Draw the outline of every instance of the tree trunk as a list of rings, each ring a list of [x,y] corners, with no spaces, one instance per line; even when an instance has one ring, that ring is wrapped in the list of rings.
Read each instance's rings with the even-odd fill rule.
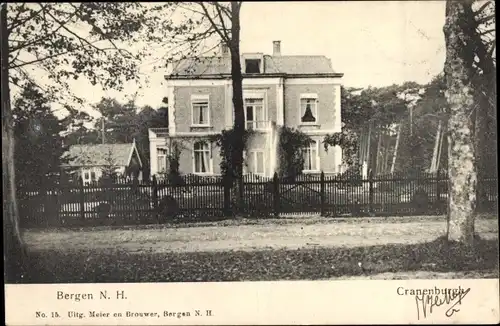
[[[17,208],[15,179],[14,158],[14,139],[12,117],[12,112],[10,106],[10,96],[8,67],[9,53],[7,23],[7,3],[2,3],[0,10],[0,28],[1,50],[1,82],[2,138],[2,156],[3,184],[3,203],[4,267],[4,277],[6,283],[14,282],[21,279],[27,270],[24,265],[26,253],[22,239],[19,224],[19,216]]]
[[[472,114],[474,109],[474,93],[472,81],[472,74],[473,52],[470,47],[471,43],[465,31],[470,27],[464,13],[471,5],[471,1],[460,1],[448,0],[446,4],[446,19],[444,29],[446,44],[446,59],[444,69],[447,87],[446,96],[448,103],[449,116],[448,125],[448,150],[449,154],[448,171],[450,180],[448,200],[447,231],[448,240],[461,242],[472,246],[474,239],[474,219],[476,200],[477,175],[475,161],[474,119]]]
[[[395,172],[396,161],[397,157],[398,149],[400,140],[401,130],[401,124],[399,124],[397,133],[395,146],[394,149],[394,153],[392,159],[391,170],[391,174]]]
[[[236,215],[242,214],[243,204],[243,155],[244,145],[243,141],[245,130],[245,123],[243,103],[243,95],[242,78],[240,52],[240,4],[237,2],[231,2],[231,9],[232,13],[231,18],[231,43],[229,47],[231,55],[231,69],[233,92],[234,121],[233,128],[235,137],[231,154],[233,171],[236,181],[233,185],[232,192],[232,202]]]
[[[466,8],[465,14],[472,27],[465,31],[473,42],[475,53],[480,60],[476,63],[482,71],[482,75],[476,72],[473,79],[476,91],[476,100],[477,102],[475,114],[475,137],[476,163],[479,183],[477,191],[478,201],[478,205],[481,207],[487,196],[481,180],[488,178],[488,174],[495,173],[497,169],[494,150],[496,147],[496,119],[494,118],[496,110],[496,69],[492,59],[488,54],[486,47],[478,34],[476,30],[477,24],[474,13],[470,8]]]

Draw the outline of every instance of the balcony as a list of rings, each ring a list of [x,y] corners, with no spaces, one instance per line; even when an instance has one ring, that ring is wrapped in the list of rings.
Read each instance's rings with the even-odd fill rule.
[[[148,135],[149,139],[160,138],[164,138],[169,136],[169,129],[167,128],[149,128],[148,133]]]
[[[272,121],[247,121],[246,120],[245,125],[246,130],[250,130],[266,132],[271,130],[272,128]]]

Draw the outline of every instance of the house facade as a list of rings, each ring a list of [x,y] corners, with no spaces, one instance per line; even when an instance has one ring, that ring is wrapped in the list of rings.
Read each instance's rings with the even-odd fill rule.
[[[68,164],[62,165],[83,180],[84,186],[97,181],[102,177],[105,170],[112,172],[116,175],[130,177],[132,177],[138,180],[142,180],[143,167],[139,152],[134,141],[133,143],[121,144],[105,144],[75,145],[71,146],[65,155],[68,157]]]
[[[244,53],[241,57],[243,80],[243,92],[245,127],[254,131],[245,151],[245,172],[271,177],[279,164],[276,157],[278,136],[280,127],[287,126],[301,131],[310,136],[314,141],[309,148],[304,149],[304,173],[339,173],[343,155],[339,147],[330,148],[325,152],[322,142],[325,135],[341,132],[341,102],[340,98],[342,73],[335,72],[332,68],[330,60],[323,56],[292,56],[282,55],[280,42],[275,40],[273,56],[260,53]],[[232,128],[234,116],[232,98],[232,88],[230,55],[226,49],[222,49],[219,57],[207,58],[199,61],[183,60],[170,76],[166,76],[169,111],[169,128],[149,129],[151,174],[166,172],[168,168],[168,157],[174,141],[179,147],[179,169],[181,174],[220,175],[220,153],[217,145],[209,141],[210,136],[218,134],[223,130]]]

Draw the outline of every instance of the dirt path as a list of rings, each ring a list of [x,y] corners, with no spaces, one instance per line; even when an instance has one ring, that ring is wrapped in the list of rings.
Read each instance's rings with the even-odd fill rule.
[[[478,271],[456,272],[443,272],[421,271],[413,271],[411,272],[383,273],[371,275],[353,276],[346,276],[331,278],[331,280],[400,280],[427,279],[465,279],[488,278],[498,278],[498,271]]]
[[[233,250],[294,249],[309,247],[324,247],[339,246],[350,247],[376,245],[392,243],[415,243],[431,241],[444,234],[445,221],[435,220],[421,220],[414,222],[399,222],[379,220],[375,221],[361,220],[355,221],[311,223],[307,221],[282,225],[276,224],[240,225],[221,226],[217,225],[198,227],[169,228],[155,226],[144,229],[102,229],[97,228],[89,230],[29,230],[24,233],[24,238],[29,247],[35,249],[64,248],[77,250],[90,248],[111,249],[120,248],[132,252],[154,251],[159,252],[225,251]],[[496,219],[481,219],[476,222],[476,229],[480,236],[487,239],[498,238],[498,223]]]

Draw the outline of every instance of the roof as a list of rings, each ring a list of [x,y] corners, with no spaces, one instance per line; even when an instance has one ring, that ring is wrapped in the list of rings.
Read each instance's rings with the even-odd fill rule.
[[[309,74],[313,75],[318,74],[339,74],[333,70],[330,59],[324,56],[296,55],[283,55],[277,56],[263,55],[264,64],[263,73],[259,74],[287,74],[294,75]],[[208,57],[187,59],[180,61],[173,71],[171,77],[180,76],[217,75],[231,74],[231,60],[229,56],[225,57],[217,56],[219,57]],[[244,58],[242,55],[241,62],[244,63]]]
[[[121,166],[129,166],[134,151],[138,151],[137,150],[135,143],[115,144],[79,145],[70,146],[69,150],[64,155],[70,159],[66,166],[104,166],[108,165]],[[140,162],[141,166],[142,162]]]

